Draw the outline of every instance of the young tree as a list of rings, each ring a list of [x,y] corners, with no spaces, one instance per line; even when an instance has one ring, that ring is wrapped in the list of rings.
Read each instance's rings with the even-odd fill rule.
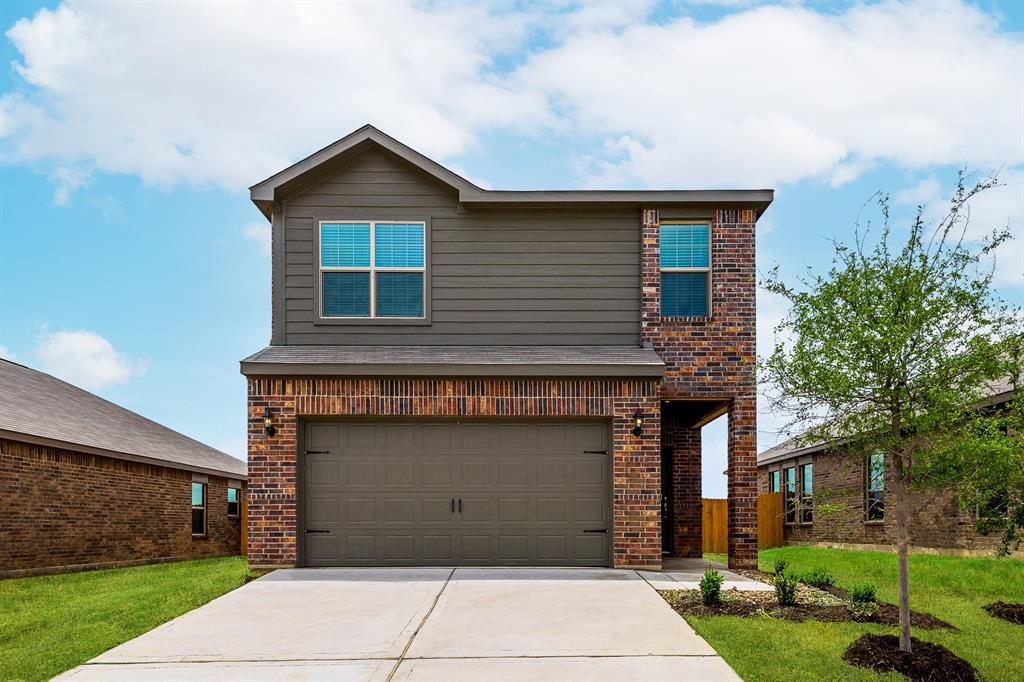
[[[882,451],[886,465],[886,513],[892,515],[896,534],[899,569],[900,649],[911,652],[908,570],[909,522],[913,511],[910,490],[936,480],[926,448],[963,428],[989,383],[1006,375],[1008,365],[1005,343],[1019,336],[1020,313],[998,299],[992,285],[991,253],[1010,236],[1006,229],[995,230],[976,246],[964,239],[969,220],[969,200],[997,184],[993,177],[967,188],[962,173],[946,216],[931,226],[920,206],[904,236],[891,225],[888,196],[879,195],[880,228],[873,240],[869,224],[855,226],[853,244],[836,243],[832,268],[825,274],[808,273],[795,287],[785,284],[775,268],[761,285],[788,300],[790,310],[775,332],[782,339],[762,362],[762,375],[772,407],[789,418],[786,429],[804,443],[825,443],[855,457]]]

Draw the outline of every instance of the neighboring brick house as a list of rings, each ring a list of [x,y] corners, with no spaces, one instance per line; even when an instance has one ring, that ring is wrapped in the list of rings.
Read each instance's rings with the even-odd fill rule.
[[[251,198],[272,225],[272,344],[240,362],[249,395],[249,560],[252,567],[363,565],[572,565],[661,567],[663,553],[689,556],[701,554],[700,426],[721,415],[729,414],[730,564],[756,566],[755,221],[772,201],[772,190],[678,191],[493,191],[480,188],[374,128],[368,125],[251,188]]]
[[[882,548],[895,545],[895,527],[890,514],[886,513],[885,501],[887,472],[884,452],[860,457],[840,448],[827,449],[821,444],[802,445],[792,439],[758,454],[759,492],[782,492],[784,497],[784,538],[787,543],[814,543]],[[972,513],[964,510],[951,489],[934,489],[912,494],[915,512],[910,523],[911,544],[915,547],[953,553],[988,553],[999,544],[999,534],[983,536],[971,530]],[[1008,382],[994,387],[981,407],[994,410],[1004,409],[1012,398],[1013,390]]]
[[[47,374],[0,359],[0,578],[137,564],[168,560],[239,554],[240,545],[240,515],[246,475],[245,463]]]

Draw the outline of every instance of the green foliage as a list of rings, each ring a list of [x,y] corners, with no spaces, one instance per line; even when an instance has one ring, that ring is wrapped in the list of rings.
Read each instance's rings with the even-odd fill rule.
[[[240,556],[156,564],[144,566],[5,580],[0,580],[0,680],[47,680],[147,631],[242,585],[246,576],[246,560]]]
[[[720,601],[720,593],[724,578],[721,573],[712,568],[708,568],[703,575],[699,584],[703,604],[707,606],[718,604]]]
[[[854,586],[850,590],[848,595],[851,602],[856,603],[876,603],[877,599],[876,586],[870,582],[865,582]]]
[[[872,622],[878,619],[880,608],[877,602],[863,602],[851,601],[848,605],[849,611],[853,620],[860,622]]]
[[[773,583],[777,599],[780,606],[794,606],[796,603],[796,590],[799,582],[788,572],[776,573]]]
[[[808,585],[821,589],[834,586],[836,581],[833,575],[827,570],[823,568],[815,568],[802,574],[801,581]]]
[[[787,561],[783,559],[777,559],[774,564],[774,569],[773,571],[775,575],[780,575],[786,572],[787,565]]]

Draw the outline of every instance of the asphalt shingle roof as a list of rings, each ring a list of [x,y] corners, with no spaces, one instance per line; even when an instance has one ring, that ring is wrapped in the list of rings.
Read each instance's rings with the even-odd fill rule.
[[[553,374],[577,371],[588,374],[660,375],[665,365],[653,349],[630,346],[368,346],[287,345],[267,347],[241,361],[243,374],[286,373],[292,369],[310,373],[344,373],[359,371],[384,374],[441,373],[469,374],[475,371],[490,374],[506,371],[515,374]]]
[[[6,360],[0,360],[0,436],[16,440],[19,434],[44,440],[67,444],[68,450],[78,446],[135,459],[151,460],[155,463],[188,470],[221,474],[236,478],[245,478],[247,471],[246,463],[50,375]]]

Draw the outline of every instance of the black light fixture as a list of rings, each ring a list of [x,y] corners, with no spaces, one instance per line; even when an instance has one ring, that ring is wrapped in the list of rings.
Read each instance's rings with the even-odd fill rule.
[[[276,433],[276,428],[273,423],[273,416],[270,408],[266,406],[263,416],[263,421],[265,433],[269,436],[274,436]]]
[[[634,426],[631,433],[635,436],[640,436],[642,433],[642,425],[643,413],[638,409],[633,416],[634,422]]]

